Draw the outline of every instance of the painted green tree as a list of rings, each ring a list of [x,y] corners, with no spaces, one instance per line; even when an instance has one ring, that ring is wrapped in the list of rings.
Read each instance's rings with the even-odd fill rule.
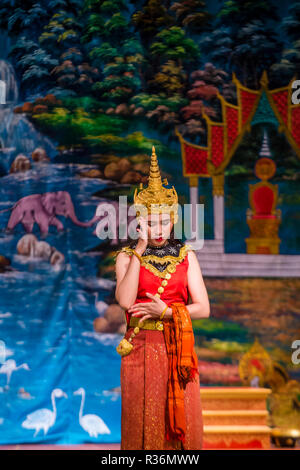
[[[279,85],[283,78],[288,82],[290,80],[294,77],[299,78],[300,74],[300,2],[298,1],[290,5],[288,11],[288,16],[284,18],[281,27],[283,35],[286,38],[284,50],[282,51],[282,55],[279,62],[272,65],[271,69],[277,79]]]
[[[130,98],[140,91],[142,80],[142,69],[144,61],[142,46],[133,33],[130,23],[126,2],[119,0],[100,1],[90,0],[85,0],[84,5],[84,10],[87,14],[87,20],[83,36],[83,41],[89,48],[89,56],[93,65],[101,70],[101,75],[99,80],[93,85],[93,91],[102,104],[104,110],[108,110],[113,113],[129,115],[130,111],[127,106]]]
[[[36,1],[33,6],[32,2],[24,2],[21,0],[16,0],[13,7],[10,0],[3,0],[0,5],[0,28],[7,32],[12,40],[12,47],[8,56],[13,62],[18,77],[20,82],[20,91],[25,95],[27,91],[33,90],[40,86],[43,91],[48,90],[53,80],[50,74],[51,70],[57,63],[56,59],[50,54],[39,44],[38,37],[42,27],[46,25],[50,18],[51,14],[51,8],[42,1]],[[38,23],[39,28],[35,28]]]
[[[259,0],[229,0],[224,2],[216,16],[211,34],[203,38],[201,43],[209,52],[209,60],[223,67],[231,77],[233,71],[244,85],[254,88],[259,88],[259,80],[264,69],[269,71],[272,64],[278,60],[282,46],[282,40],[278,37],[279,19],[276,10],[271,2]]]
[[[88,94],[99,74],[97,69],[93,68],[89,62],[85,49],[81,42],[81,37],[83,29],[84,19],[81,8],[81,2],[77,2],[72,8],[60,8],[52,16],[48,24],[44,27],[39,39],[40,44],[56,58],[57,64],[51,71],[51,75],[54,77],[56,86],[50,91],[56,93],[63,89],[64,90],[72,91],[74,95],[80,96]],[[77,11],[74,10],[77,5]]]
[[[174,125],[180,123],[179,110],[188,103],[186,96],[189,80],[189,74],[199,63],[201,55],[197,41],[186,32],[190,29],[196,36],[207,21],[207,15],[205,3],[198,0],[179,2],[148,0],[141,8],[132,15],[132,21],[135,28],[140,37],[145,50],[146,65],[144,73],[145,86],[142,93],[134,97],[133,102],[139,107],[145,110],[145,116],[155,123],[164,131],[174,132]]]

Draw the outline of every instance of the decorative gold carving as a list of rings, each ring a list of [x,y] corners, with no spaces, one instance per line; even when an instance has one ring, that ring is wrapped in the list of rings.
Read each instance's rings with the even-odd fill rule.
[[[278,219],[252,219],[247,215],[247,221],[250,231],[251,238],[258,239],[262,238],[266,239],[260,244],[266,244],[268,247],[270,242],[280,242],[280,239],[278,237],[278,231],[281,219],[281,212],[282,211],[278,210]],[[258,240],[255,241],[258,242]]]
[[[242,357],[239,363],[239,373],[242,380],[245,384],[249,385],[253,378],[257,377],[259,381],[259,385],[262,386],[272,377],[273,373],[273,363],[271,357],[258,341],[255,337],[255,342],[251,347]]]
[[[247,254],[279,254],[279,243],[282,241],[278,238],[277,240],[268,238],[269,239],[257,238],[246,238],[245,240],[247,244]]]
[[[198,187],[198,176],[192,176],[189,178],[190,186],[191,187]]]
[[[174,273],[176,270],[176,265],[183,261],[188,251],[191,250],[191,245],[185,244],[180,250],[178,256],[167,255],[163,257],[159,257],[155,255],[150,255],[142,256],[142,260],[141,265],[143,266],[157,276],[164,279],[170,279],[171,275],[170,273]],[[155,266],[148,262],[153,261],[157,263],[164,264],[168,262],[170,263],[162,272],[158,270]],[[133,250],[129,247],[124,247],[117,252],[125,252],[131,256]]]
[[[258,160],[255,166],[255,172],[256,176],[263,180],[253,185],[249,184],[249,200],[251,209],[247,209],[246,215],[248,224],[250,231],[250,237],[245,239],[247,246],[247,254],[278,254],[280,241],[278,234],[279,226],[281,222],[281,210],[276,208],[278,197],[278,186],[266,181],[275,174],[276,169],[276,165],[270,158],[264,157]],[[272,218],[267,216],[262,218],[256,218],[256,207],[254,203],[254,194],[260,187],[268,187],[273,193],[273,199],[270,215],[276,216]]]
[[[266,70],[264,70],[262,76],[260,80],[260,85],[261,83],[262,87],[267,87],[269,82],[268,79]]]
[[[156,325],[156,329],[162,331],[164,329],[163,322],[158,320],[155,325]]]
[[[117,347],[116,350],[122,357],[128,355],[131,351],[133,349],[133,345],[125,338],[123,338]]]
[[[224,196],[224,173],[220,173],[222,174],[217,174],[212,176],[213,188],[213,195],[220,196]]]
[[[135,327],[141,329],[154,330],[158,329],[159,330],[163,330],[163,322],[159,320],[155,320],[154,318],[150,318],[143,320],[142,324],[138,327],[135,325],[139,325],[140,319],[139,317],[135,317],[131,316],[129,324],[129,327]]]
[[[263,157],[258,160],[255,165],[255,173],[257,177],[263,181],[267,181],[269,179],[273,177],[276,171],[276,165],[274,161],[269,158],[265,157]]]

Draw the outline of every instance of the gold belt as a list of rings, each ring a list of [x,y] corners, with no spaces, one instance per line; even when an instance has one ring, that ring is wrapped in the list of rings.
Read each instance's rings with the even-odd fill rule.
[[[140,318],[136,317],[131,317],[130,320],[129,325],[130,327],[134,327],[139,326],[140,329],[157,330],[161,331],[164,329],[163,322],[164,321],[149,318],[145,320],[139,325]]]

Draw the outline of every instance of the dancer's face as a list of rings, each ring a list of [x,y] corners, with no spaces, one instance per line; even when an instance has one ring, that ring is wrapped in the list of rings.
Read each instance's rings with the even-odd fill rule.
[[[172,230],[173,224],[172,219],[169,213],[161,213],[159,214],[148,214],[147,218],[148,230],[148,240],[152,245],[157,246],[161,246],[165,244],[170,237],[170,234]]]

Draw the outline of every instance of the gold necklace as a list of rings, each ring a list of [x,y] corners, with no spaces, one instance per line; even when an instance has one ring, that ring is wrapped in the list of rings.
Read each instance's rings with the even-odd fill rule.
[[[157,256],[152,254],[144,256],[142,256],[142,261],[141,265],[154,274],[159,277],[164,279],[167,273],[174,273],[176,270],[176,265],[182,262],[190,248],[190,245],[183,245],[180,249],[178,256],[167,255],[162,257]],[[152,263],[148,262],[151,261],[161,264],[169,263],[163,271],[158,270]]]
[[[166,275],[172,273],[176,272],[176,265],[182,262],[185,257],[187,253],[191,248],[191,246],[187,244],[181,247],[178,256],[167,255],[162,257],[157,256],[153,254],[147,255],[142,255],[141,258],[142,258],[141,265],[154,274],[159,277],[165,279]],[[162,271],[160,271],[152,264],[148,262],[151,261],[161,264],[169,263],[167,267]],[[123,251],[132,256],[133,254],[132,248],[126,246],[117,252]]]

